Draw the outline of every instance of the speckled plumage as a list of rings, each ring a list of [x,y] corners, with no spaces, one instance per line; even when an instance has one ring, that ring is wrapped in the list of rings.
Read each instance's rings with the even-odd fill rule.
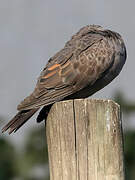
[[[65,99],[82,98],[88,97],[108,84],[119,74],[125,62],[126,58],[126,49],[123,41],[121,37],[118,33],[108,30],[104,29],[100,26],[90,25],[83,28],[71,38],[71,40],[66,43],[64,48],[53,56],[48,62],[46,66],[41,73],[36,86],[34,92],[18,105],[18,114],[3,128],[3,132],[10,128],[10,133],[15,131],[31,117],[41,106],[45,106],[44,109],[48,109],[49,105],[61,100]],[[39,122],[42,115],[40,112],[39,117]],[[19,117],[21,113],[21,119]]]

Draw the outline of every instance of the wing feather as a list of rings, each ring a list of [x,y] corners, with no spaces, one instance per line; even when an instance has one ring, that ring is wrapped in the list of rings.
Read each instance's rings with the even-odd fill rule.
[[[71,49],[71,44],[67,43],[64,49],[58,53],[52,58],[50,60],[42,72],[39,78],[35,89],[33,93],[28,97],[18,106],[18,110],[25,110],[33,108],[37,108],[43,105],[47,105],[63,99],[67,96],[72,94],[80,90],[85,87],[89,84],[93,84],[109,66],[112,62],[114,57],[114,50],[112,50],[112,47],[107,44],[107,40],[103,39],[103,37],[99,36],[95,37],[95,39],[90,36],[86,37],[85,35],[84,39],[77,41],[78,45],[75,45],[78,48],[74,48],[74,45],[72,45],[73,48]]]

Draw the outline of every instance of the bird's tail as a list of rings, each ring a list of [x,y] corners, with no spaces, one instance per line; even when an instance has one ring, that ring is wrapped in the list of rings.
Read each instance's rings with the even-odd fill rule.
[[[11,132],[16,132],[29,118],[33,116],[34,112],[35,114],[36,112],[39,108],[35,108],[37,109],[23,110],[18,112],[14,118],[10,121],[2,128],[2,132],[4,132],[8,130],[9,128],[9,134],[13,133]]]

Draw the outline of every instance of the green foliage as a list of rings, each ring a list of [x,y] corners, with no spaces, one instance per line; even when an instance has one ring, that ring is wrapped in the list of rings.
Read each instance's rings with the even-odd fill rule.
[[[39,128],[37,128],[37,129],[30,132],[28,137],[26,141],[25,148],[25,155],[29,161],[30,162],[33,164],[38,163],[38,164],[42,164],[46,163],[48,159],[47,146],[46,140],[45,137],[46,137],[45,134],[45,128],[43,127]]]
[[[0,180],[11,180],[16,174],[15,164],[16,160],[16,153],[14,147],[5,139],[1,137],[0,138]]]
[[[45,139],[45,131],[43,125],[42,127],[34,129],[33,128],[30,130],[24,145],[23,151],[20,152],[18,158],[18,165],[19,169],[18,170],[21,178],[22,176],[23,180],[32,180],[36,179],[41,180],[47,180],[49,176],[49,173],[46,169],[45,171],[47,164],[48,166],[48,162],[47,145]],[[38,173],[39,175],[39,176],[37,175]]]
[[[128,115],[128,114],[133,113],[135,112],[135,102],[131,102],[131,101],[126,99],[124,94],[122,92],[118,91],[117,91],[114,96],[114,100],[119,104],[121,105],[122,112],[123,112]]]
[[[135,178],[135,131],[131,131],[127,130],[129,131],[126,130],[124,133],[124,146],[125,162],[126,178],[128,180],[134,180]],[[127,120],[128,120],[128,116],[132,113],[135,113],[135,102],[132,102],[126,98],[124,94],[121,92],[119,91],[115,93],[114,100],[119,104],[120,104],[122,112],[123,113],[126,115]],[[128,124],[128,121],[127,122]]]
[[[49,180],[49,175],[48,168],[46,168],[48,164],[47,143],[46,145],[45,136],[45,132],[44,127],[39,127],[41,128],[32,129],[28,135],[25,143],[24,144],[23,150],[19,151],[16,152],[14,146],[5,139],[1,137],[0,138],[0,180],[11,180],[15,178],[23,180]]]
[[[124,145],[125,161],[125,165],[126,175],[128,180],[134,180],[135,178],[135,131],[127,131],[126,133],[125,131],[124,138]]]

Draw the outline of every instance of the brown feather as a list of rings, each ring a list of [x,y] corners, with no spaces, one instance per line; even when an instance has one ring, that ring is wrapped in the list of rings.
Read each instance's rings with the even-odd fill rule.
[[[19,110],[18,114],[3,128],[3,132],[10,128],[10,133],[17,130],[20,126],[28,120],[37,110],[39,108],[44,105],[50,107],[50,105],[56,102],[64,99],[88,97],[108,84],[119,74],[125,62],[126,58],[126,49],[123,41],[121,37],[118,33],[108,30],[106,30],[99,26],[94,25],[90,25],[83,28],[73,36],[72,36],[71,40],[66,43],[64,48],[53,56],[54,57],[50,58],[46,66],[41,73],[34,91],[31,95],[26,98],[19,104],[17,109]],[[44,110],[43,109],[39,115],[39,122],[43,117]]]
[[[2,128],[2,132],[4,132],[9,129],[9,133],[10,135],[13,131],[16,132],[30,117],[39,109],[30,109],[32,110],[28,110],[24,111],[26,110],[18,112],[14,118],[5,126]]]
[[[27,98],[18,106],[18,110],[29,109],[36,107],[39,107],[44,104],[45,105],[51,104],[51,103],[59,100],[71,94],[80,90],[89,84],[89,83],[92,84],[99,78],[101,73],[107,69],[113,60],[113,50],[110,54],[110,45],[106,50],[106,57],[105,55],[106,60],[103,64],[103,61],[101,66],[100,71],[97,71],[98,66],[100,66],[101,62],[100,58],[104,55],[103,49],[105,48],[106,41],[103,41],[100,36],[99,41],[94,44],[90,45],[92,46],[87,46],[87,50],[85,53],[85,49],[80,50],[81,54],[80,53],[77,58],[75,55],[74,55],[63,64],[55,64],[55,63],[50,66],[45,68],[45,69],[41,74],[36,87],[35,90],[31,96]],[[83,61],[87,62],[85,64],[80,61],[80,58],[85,60]],[[89,52],[89,56],[85,55]],[[90,60],[87,59],[92,59],[92,61]],[[93,53],[97,53],[96,55]]]

